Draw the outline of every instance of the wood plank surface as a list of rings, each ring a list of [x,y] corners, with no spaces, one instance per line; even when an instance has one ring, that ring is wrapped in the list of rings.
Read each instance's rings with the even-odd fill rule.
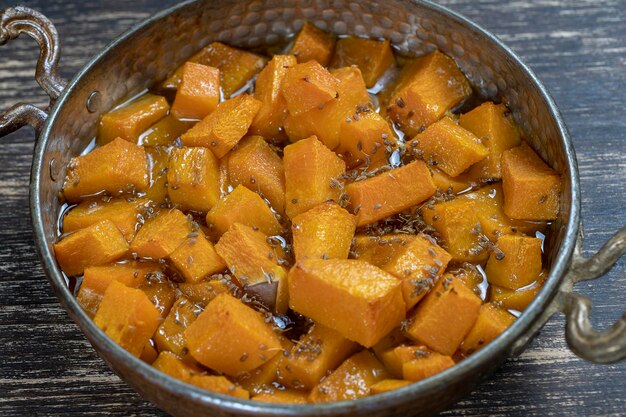
[[[511,47],[533,68],[555,98],[573,137],[580,167],[586,255],[591,255],[620,226],[626,223],[626,43],[626,0],[543,0],[521,1],[479,0],[446,0],[441,3],[468,17],[497,35]],[[105,366],[58,303],[40,267],[34,246],[28,212],[28,187],[33,145],[32,129],[22,129],[0,141],[0,333],[0,416],[162,416],[166,415],[138,396]],[[626,363],[600,366],[587,363],[569,352],[563,339],[563,317],[554,317],[521,357],[509,361],[473,393],[442,415],[503,416],[591,416],[626,415]],[[81,68],[94,53],[130,26],[164,7],[174,4],[174,0],[118,0],[103,2],[72,0],[25,0],[19,2],[44,12],[56,25],[62,40],[61,74],[68,79]],[[33,79],[37,51],[33,41],[21,39],[0,48],[0,110],[18,101],[45,103],[45,98]],[[597,327],[606,328],[626,311],[626,264],[623,259],[606,278],[576,287],[594,301],[593,320]],[[0,0],[0,9],[10,5],[13,0]]]

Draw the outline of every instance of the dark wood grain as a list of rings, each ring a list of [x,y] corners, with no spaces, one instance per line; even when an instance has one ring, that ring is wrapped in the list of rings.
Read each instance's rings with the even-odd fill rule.
[[[585,253],[590,256],[626,219],[626,119],[623,115],[626,102],[626,4],[623,0],[553,1],[446,0],[441,3],[477,22],[503,39],[536,71],[553,95],[572,134],[579,161],[583,195],[583,214],[586,238]],[[0,416],[161,416],[165,414],[143,400],[109,371],[59,305],[43,275],[36,256],[28,214],[28,184],[33,145],[32,131],[25,129],[3,138],[0,147],[0,333]],[[443,415],[509,416],[546,415],[626,415],[626,363],[602,366],[585,363],[568,351],[563,338],[563,318],[557,317],[549,322],[539,336],[521,357],[510,360],[471,395]],[[145,0],[94,2],[75,0],[26,0],[26,4],[43,12],[56,23],[62,42],[61,74],[68,79],[101,47],[139,20],[175,2],[171,0]],[[0,48],[0,108],[5,108],[17,101],[44,103],[45,99],[33,79],[37,51],[32,40],[21,39]],[[626,268],[623,259],[611,273],[599,281],[580,285],[578,289],[592,297],[594,304],[593,322],[602,329],[621,316],[626,307]],[[10,5],[11,1],[0,0],[0,8]]]

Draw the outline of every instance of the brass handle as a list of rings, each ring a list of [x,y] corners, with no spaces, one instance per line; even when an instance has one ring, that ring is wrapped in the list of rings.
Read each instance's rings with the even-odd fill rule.
[[[26,125],[30,125],[39,133],[47,117],[47,111],[61,94],[67,83],[58,75],[57,68],[60,52],[60,43],[56,29],[50,20],[37,11],[21,6],[0,10],[0,45],[3,45],[16,38],[23,32],[36,40],[40,48],[40,53],[36,68],[35,79],[50,98],[47,108],[41,109],[31,104],[19,103],[4,112],[0,112],[0,138]]]

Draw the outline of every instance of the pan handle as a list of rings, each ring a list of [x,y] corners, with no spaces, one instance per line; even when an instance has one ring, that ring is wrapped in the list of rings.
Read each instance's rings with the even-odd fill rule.
[[[48,106],[42,109],[30,104],[18,103],[6,111],[0,113],[0,138],[28,124],[32,126],[38,135],[47,119],[47,112],[61,94],[67,83],[58,75],[57,68],[60,52],[60,43],[56,29],[50,20],[37,11],[21,6],[0,10],[0,45],[3,45],[16,38],[23,32],[36,40],[40,48],[40,53],[36,68],[35,79],[42,88],[48,95],[50,99]]]

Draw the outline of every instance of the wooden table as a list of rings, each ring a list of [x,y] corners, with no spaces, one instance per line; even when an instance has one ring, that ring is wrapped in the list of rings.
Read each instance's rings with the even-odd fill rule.
[[[583,195],[582,209],[586,237],[585,252],[590,255],[620,226],[626,223],[626,116],[626,2],[618,0],[589,1],[550,1],[446,0],[441,3],[463,14],[499,36],[531,66],[556,99],[572,135],[579,161]],[[0,416],[151,416],[164,414],[138,396],[106,367],[59,305],[44,276],[35,252],[28,212],[28,186],[33,144],[32,130],[24,129],[2,139],[0,146],[0,378]],[[521,357],[508,361],[497,373],[444,415],[512,416],[547,415],[626,415],[626,363],[601,366],[588,363],[572,355],[564,342],[562,316],[550,321],[540,335]],[[75,0],[22,0],[27,5],[43,12],[57,25],[62,41],[61,73],[68,80],[104,45],[135,23],[164,7],[174,4],[174,0],[134,0],[98,2]],[[0,110],[17,101],[44,103],[44,97],[33,79],[37,51],[33,42],[25,38],[0,48]],[[610,275],[599,281],[580,285],[578,290],[590,295],[594,302],[594,323],[603,328],[621,316],[626,306],[626,276],[623,259]],[[10,5],[14,0],[0,0],[0,8]]]

